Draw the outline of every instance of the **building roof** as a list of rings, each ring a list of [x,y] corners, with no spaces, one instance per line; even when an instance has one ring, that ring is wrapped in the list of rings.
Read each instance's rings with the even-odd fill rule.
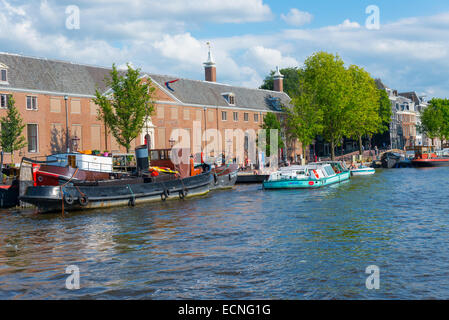
[[[399,95],[407,98],[411,100],[416,104],[419,105],[420,103],[421,102],[419,97],[416,92],[405,92],[403,93],[399,93]]]
[[[108,91],[104,81],[111,69],[102,67],[77,64],[69,62],[30,57],[6,53],[0,53],[0,62],[8,67],[8,84],[1,84],[0,89],[13,89],[32,90],[55,93],[94,96],[96,88],[103,92]],[[286,93],[266,90],[246,88],[211,82],[177,78],[170,76],[145,73],[164,90],[186,105],[219,106],[225,107],[230,106],[222,94],[232,92],[235,96],[235,105],[231,107],[255,109],[263,111],[279,111],[272,105],[273,98],[282,104],[289,105],[291,99]],[[164,83],[177,79],[177,82],[170,84],[174,91],[168,89]]]

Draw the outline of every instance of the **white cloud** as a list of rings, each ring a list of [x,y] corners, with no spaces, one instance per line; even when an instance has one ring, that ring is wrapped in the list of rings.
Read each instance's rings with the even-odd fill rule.
[[[313,15],[307,12],[304,12],[299,10],[295,8],[292,8],[287,15],[281,14],[281,18],[288,24],[294,26],[300,26],[311,23],[313,19]]]
[[[357,22],[349,19],[337,25],[319,28],[276,30],[264,33],[202,39],[195,36],[195,31],[205,23],[241,23],[271,19],[271,10],[262,0],[234,1],[180,1],[152,1],[150,6],[147,1],[135,0],[127,2],[116,0],[78,1],[81,11],[81,29],[76,31],[65,30],[65,5],[73,4],[71,0],[54,1],[50,0],[43,1],[31,0],[27,2],[0,0],[0,34],[1,50],[104,66],[123,65],[129,60],[146,72],[168,74],[195,79],[204,79],[203,64],[207,56],[206,41],[211,40],[217,67],[217,77],[220,82],[253,87],[258,87],[268,72],[276,67],[298,66],[312,53],[321,50],[339,54],[349,64],[359,64],[376,77],[381,77],[386,84],[401,91],[414,90],[440,96],[449,96],[449,12],[427,17],[411,17],[380,25],[380,30],[368,30]]]
[[[172,36],[170,35],[164,35],[162,40],[157,41],[153,44],[154,48],[158,50],[164,57],[183,62],[191,64],[200,65],[204,58],[203,56],[205,51],[205,44],[202,45],[198,40],[192,37],[190,33],[185,33]]]
[[[246,52],[245,56],[247,59],[248,63],[254,66],[258,69],[265,72],[272,70],[277,66],[282,67],[291,67],[298,66],[298,61],[291,57],[283,56],[282,52],[276,49],[268,48],[261,46],[253,46]]]

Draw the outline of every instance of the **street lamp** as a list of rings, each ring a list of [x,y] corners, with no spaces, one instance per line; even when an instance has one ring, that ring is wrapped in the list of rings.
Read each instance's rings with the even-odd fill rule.
[[[69,138],[68,118],[68,97],[66,94],[64,97],[65,103],[66,121],[66,152],[69,153],[70,153]]]

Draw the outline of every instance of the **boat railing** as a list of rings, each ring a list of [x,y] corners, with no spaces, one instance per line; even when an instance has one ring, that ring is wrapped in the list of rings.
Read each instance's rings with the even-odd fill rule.
[[[85,160],[75,158],[74,163],[71,163],[73,167],[83,170],[96,172],[119,173],[127,173],[131,172],[136,168],[135,161],[135,156],[132,154],[112,154],[112,164],[108,163],[104,163]],[[46,164],[64,167],[70,164],[70,160],[69,160],[67,155],[53,155],[49,156],[53,160],[48,160],[49,157],[38,156],[30,158],[31,161],[38,164]]]

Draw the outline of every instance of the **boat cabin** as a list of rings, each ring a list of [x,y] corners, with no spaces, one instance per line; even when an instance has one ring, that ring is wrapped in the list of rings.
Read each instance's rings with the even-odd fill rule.
[[[320,164],[311,164],[304,166],[293,166],[281,168],[280,170],[271,174],[268,181],[289,180],[317,180],[332,177],[336,175],[337,173],[333,168],[331,164]]]
[[[414,152],[415,155],[415,159],[428,159],[437,158],[437,155],[435,150],[435,146],[414,146],[410,147],[406,147],[406,151],[410,151]]]

